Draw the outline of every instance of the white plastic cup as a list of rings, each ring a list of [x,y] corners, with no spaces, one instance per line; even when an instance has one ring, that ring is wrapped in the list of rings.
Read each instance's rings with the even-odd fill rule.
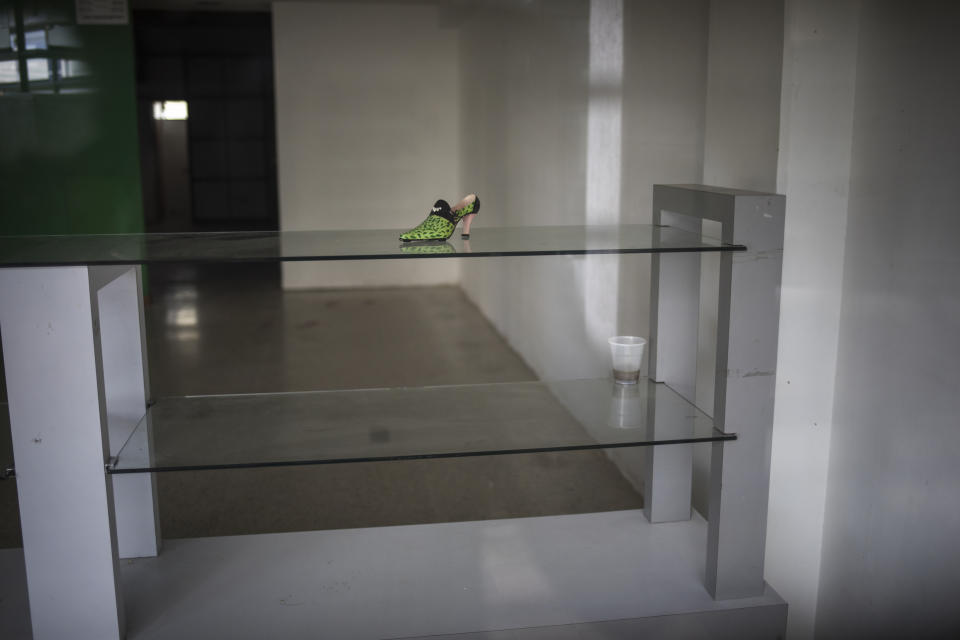
[[[636,384],[639,378],[640,366],[646,341],[644,338],[635,336],[616,336],[609,338],[611,350],[614,380],[619,384]]]

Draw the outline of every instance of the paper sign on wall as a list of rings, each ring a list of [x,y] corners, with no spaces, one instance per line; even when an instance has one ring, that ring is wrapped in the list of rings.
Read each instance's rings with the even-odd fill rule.
[[[128,24],[128,13],[127,0],[76,0],[76,22],[80,25],[123,25]]]

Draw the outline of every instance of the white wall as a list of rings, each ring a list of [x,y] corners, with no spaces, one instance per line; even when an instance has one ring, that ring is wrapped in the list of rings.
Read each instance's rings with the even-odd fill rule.
[[[464,26],[462,57],[464,137],[468,150],[463,157],[463,183],[478,191],[484,204],[474,226],[474,236],[481,236],[484,225],[584,224],[586,197],[589,43],[589,14],[586,2],[565,1],[553,3],[478,6]],[[463,288],[503,335],[543,378],[566,378],[605,374],[600,353],[590,342],[586,325],[583,258],[552,257],[471,261],[463,271]]]
[[[847,208],[857,46],[858,3],[832,0],[789,0],[786,7],[777,192],[786,194],[786,219],[776,397],[772,454],[765,576],[788,602],[788,638],[797,639],[813,637],[819,579],[824,508],[827,494],[827,468],[832,420]]]
[[[852,158],[835,405],[816,630],[818,638],[956,637],[960,624],[956,598],[960,590],[960,514],[957,495],[960,480],[960,421],[957,416],[957,393],[960,388],[960,252],[956,249],[960,238],[960,127],[956,124],[960,106],[960,8],[956,3],[887,1],[862,3],[853,130]]]
[[[423,220],[436,199],[459,200],[464,194],[460,193],[459,32],[445,23],[438,6],[404,4],[276,2],[273,8],[280,230],[327,229],[409,229]],[[458,260],[424,261],[411,260],[362,263],[285,263],[283,277],[284,287],[395,285],[450,283],[459,281]]]
[[[783,35],[783,3],[769,0],[711,0],[710,7],[706,121],[703,156],[703,182],[707,184],[760,191],[774,191],[776,183],[781,66]]]
[[[620,222],[625,223],[651,223],[652,185],[666,183],[696,183],[702,181],[707,59],[708,4],[706,0],[663,1],[653,2],[626,2],[624,8],[624,51],[622,173]],[[634,255],[620,257],[618,331],[646,336],[649,332],[649,256]]]
[[[783,3],[766,0],[712,0],[709,4],[705,121],[702,156],[703,173],[699,182],[710,185],[768,192],[776,191],[782,51],[783,47]],[[711,416],[714,410],[714,379],[716,367],[716,344],[719,285],[719,254],[702,254],[700,320],[697,372],[696,404]],[[707,513],[710,452],[709,447],[697,447],[694,459],[694,506],[702,515]],[[719,223],[704,223],[704,233],[719,237]]]
[[[497,48],[463,53],[463,78],[476,78],[484,89],[483,95],[464,100],[464,124],[479,142],[475,152],[464,156],[464,184],[479,183],[492,204],[485,219],[483,209],[474,229],[479,236],[485,223],[521,225],[649,222],[653,183],[699,181],[701,169],[707,9],[705,1],[625,3],[602,1],[543,3],[534,8],[484,11],[472,16],[465,41],[496,41]],[[598,256],[585,258],[518,259],[468,264],[462,286],[513,345],[545,379],[609,375],[608,337],[617,331],[647,335],[649,260],[645,257]],[[619,125],[618,149],[595,142]],[[597,170],[615,151],[623,160],[615,171]]]

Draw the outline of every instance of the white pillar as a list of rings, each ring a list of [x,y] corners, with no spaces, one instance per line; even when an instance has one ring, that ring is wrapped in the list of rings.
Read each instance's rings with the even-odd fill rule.
[[[691,403],[695,402],[699,321],[700,277],[701,258],[698,252],[651,254],[651,270],[650,375],[655,381],[665,383]],[[691,518],[693,445],[671,445],[645,448],[644,513],[651,523],[687,520]],[[702,220],[661,209],[654,198],[653,224],[669,226],[700,234]],[[648,425],[657,425],[655,415],[650,415]],[[656,404],[651,402],[649,412],[656,413]]]
[[[782,196],[751,194],[728,198],[731,208],[723,223],[723,240],[747,245],[748,251],[741,253],[726,253],[721,257],[714,420],[719,429],[737,432],[738,440],[728,446],[714,444],[711,462],[707,571],[707,588],[716,599],[748,597],[762,594],[765,585],[763,576],[777,356],[785,201]]]
[[[113,486],[104,469],[109,447],[96,288],[87,267],[37,267],[0,270],[0,330],[2,336],[32,624],[34,640],[65,638],[99,640],[124,637],[123,605],[118,583],[118,557],[114,523]]]
[[[117,456],[144,415],[149,393],[142,292],[141,268],[132,266],[90,267],[91,274],[96,284],[99,310],[103,374],[109,432],[110,457]],[[160,538],[157,511],[155,474],[121,474],[112,476],[119,557],[126,558],[156,556],[159,551]],[[148,456],[151,449],[148,430],[142,428],[133,437],[140,440],[128,444],[127,449],[136,448]]]

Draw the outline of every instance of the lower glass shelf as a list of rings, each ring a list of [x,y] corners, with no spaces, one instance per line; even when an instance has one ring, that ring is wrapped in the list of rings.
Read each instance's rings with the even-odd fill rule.
[[[507,383],[433,387],[241,395],[197,396],[159,399],[147,412],[107,470],[111,473],[133,473],[476,456],[596,449],[735,440],[736,434],[716,431],[710,418],[663,384],[643,379],[636,385],[618,385],[608,378],[566,381]]]

